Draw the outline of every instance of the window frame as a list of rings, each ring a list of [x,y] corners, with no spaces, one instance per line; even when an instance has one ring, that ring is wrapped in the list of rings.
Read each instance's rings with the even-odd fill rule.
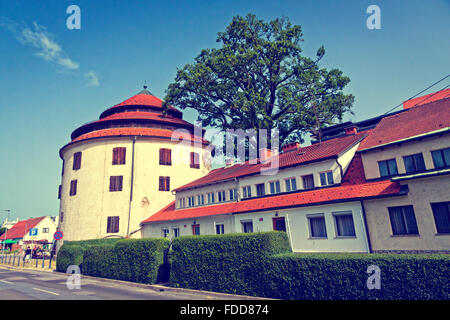
[[[126,163],[126,147],[114,147],[112,153],[112,165],[125,165]]]
[[[292,177],[284,179],[285,181],[285,188],[286,192],[298,191],[297,190],[297,184],[296,177]],[[293,188],[293,184],[292,181],[294,181],[295,188]]]
[[[445,151],[448,150],[449,150],[448,152],[450,153],[450,147],[448,148],[446,148],[434,150],[430,151],[432,158],[433,164],[435,169],[442,169],[450,167],[450,157],[449,155],[448,164],[445,155]],[[444,165],[442,166],[437,166],[436,164],[436,160],[434,155],[438,153],[439,154]]]
[[[309,232],[309,239],[328,239],[328,232],[326,223],[325,214],[321,213],[322,214],[315,214],[307,215]],[[314,232],[313,233],[314,227],[313,229],[312,220],[315,219],[322,219],[325,227],[324,229],[325,231],[325,236],[317,236],[313,234]]]
[[[110,181],[109,192],[121,192],[123,189],[123,176],[110,176]]]
[[[380,177],[390,177],[398,175],[398,168],[396,158],[390,158],[392,159],[387,159],[376,162],[378,163],[378,166]],[[387,175],[382,175],[382,170],[381,165],[385,165],[387,173]],[[392,167],[391,169],[390,163],[392,163],[392,160],[395,165],[395,173],[391,171]]]
[[[119,233],[120,221],[120,216],[108,216],[107,219],[107,232],[105,233]],[[114,231],[115,230],[117,231]]]
[[[423,155],[423,153],[417,153],[415,154],[414,154],[403,156],[403,160],[406,174],[411,174],[418,173],[426,171],[426,167]],[[407,164],[406,160],[411,158],[412,159],[412,163],[414,166],[414,170],[412,171],[408,171],[407,168]],[[422,164],[423,164],[423,169],[418,169],[418,164],[417,159],[420,159],[419,163]],[[416,156],[421,156],[417,158],[416,157]]]
[[[258,183],[260,184],[255,184],[256,191],[256,195],[257,197],[261,197],[266,195],[265,188],[265,183]],[[261,195],[258,189],[262,186],[262,191],[263,191]]]
[[[388,207],[389,218],[391,223],[391,226],[392,236],[416,236],[420,235],[413,205],[406,205],[402,206],[398,206]],[[395,212],[392,210],[402,209],[401,210],[402,218],[402,222],[406,233],[401,233],[397,232],[394,229],[395,223],[394,225],[392,217]],[[412,210],[412,214],[413,220],[408,223],[407,222],[405,208],[411,209]],[[410,227],[410,223],[413,223],[417,232],[409,232],[408,229]]]
[[[82,153],[83,152],[75,152],[73,155],[73,165],[72,169],[74,170],[78,170],[81,169]]]
[[[269,188],[270,194],[277,194],[281,193],[281,187],[280,180],[272,180],[274,181],[269,181]]]
[[[335,238],[356,238],[356,231],[355,222],[352,211],[343,211],[339,212],[332,212],[333,220],[334,220],[335,232]],[[338,219],[343,217],[346,216],[350,216],[352,220],[352,224],[353,234],[349,235],[340,235],[340,230],[339,226]]]
[[[159,151],[159,165],[170,166],[172,165],[171,156],[171,152],[172,150],[168,148],[160,148]]]
[[[253,219],[247,219],[243,220],[240,220],[241,228],[242,233],[253,233],[254,231],[253,223]],[[246,225],[249,224],[251,225],[251,231],[245,231],[246,229],[245,225]]]
[[[450,233],[450,226],[449,229],[446,231],[441,231],[442,226],[441,228],[438,224],[438,219],[436,219],[437,213],[436,215],[435,208],[438,206],[442,205],[446,206],[447,216],[447,220],[450,220],[450,201],[443,201],[445,202],[440,202],[430,203],[431,208],[433,213],[433,217],[435,222],[436,234],[439,235],[449,235]],[[450,224],[449,222],[446,223]]]
[[[190,168],[196,169],[200,169],[200,154],[197,152],[190,152]]]
[[[73,196],[77,195],[77,179],[73,179],[75,180],[71,180],[70,185],[69,196]]]
[[[305,175],[301,176],[302,178],[303,189],[306,190],[314,189],[315,187],[314,174],[307,174],[309,175]],[[305,181],[307,181],[306,178],[308,178],[311,177],[312,186],[311,187],[307,187]]]
[[[170,176],[159,176],[159,191],[168,192],[170,191]]]

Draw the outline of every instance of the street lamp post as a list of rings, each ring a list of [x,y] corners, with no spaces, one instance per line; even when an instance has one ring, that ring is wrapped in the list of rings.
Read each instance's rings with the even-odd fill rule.
[[[5,236],[5,240],[3,241],[2,252],[2,257],[4,257],[5,241],[6,243],[8,229],[6,226]],[[4,211],[8,212],[8,216],[7,221],[9,220],[10,216],[10,209],[8,209],[4,210]]]

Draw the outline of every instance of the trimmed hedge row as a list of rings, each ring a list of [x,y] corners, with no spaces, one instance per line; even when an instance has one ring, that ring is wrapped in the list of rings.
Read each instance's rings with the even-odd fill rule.
[[[56,264],[56,270],[60,272],[66,272],[68,266],[73,265],[78,265],[82,270],[83,256],[84,252],[89,246],[96,245],[112,245],[121,239],[119,238],[110,238],[108,239],[96,239],[80,241],[65,241],[63,245],[58,252]]]
[[[115,241],[91,241],[64,244],[58,253],[57,270],[64,272],[70,264],[74,264],[78,265],[82,264],[82,273],[86,275],[129,281],[144,283],[151,283],[164,282],[168,281],[168,276],[169,268],[166,261],[167,251],[170,243],[168,239],[124,239]]]
[[[450,255],[358,254],[291,254],[286,233],[271,232],[239,235],[182,237],[174,240],[172,246],[171,282],[175,286],[187,288],[283,299],[399,299],[409,300],[420,299],[450,299],[450,287],[449,283]],[[381,289],[368,290],[367,280],[371,274],[366,272],[369,265],[377,265],[380,269]]]
[[[190,236],[175,238],[172,243],[170,280],[174,286],[186,288],[250,295],[260,295],[254,291],[254,285],[249,287],[249,283],[260,281],[260,275],[264,273],[265,261],[274,255],[291,251],[286,232],[265,232],[263,233],[214,235],[198,236]]]
[[[317,300],[340,299],[344,300],[357,299],[399,299],[404,300],[427,299],[450,299],[450,283],[448,275],[450,270],[450,255],[366,254],[292,254],[286,232],[265,232],[261,233],[179,237],[173,240],[171,253],[167,255],[169,239],[133,239],[109,241],[97,241],[71,242],[63,245],[58,254],[57,266],[63,273],[70,264],[82,264],[83,274],[114,279],[146,283],[166,282],[170,279],[172,286],[211,291],[285,299],[312,299]],[[377,265],[380,269],[381,289],[368,290],[367,281],[371,274],[366,271],[369,265]]]

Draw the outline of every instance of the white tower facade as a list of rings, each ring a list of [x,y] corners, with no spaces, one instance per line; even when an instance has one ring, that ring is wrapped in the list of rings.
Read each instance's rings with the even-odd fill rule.
[[[211,155],[201,129],[182,119],[182,112],[170,106],[163,114],[162,101],[151,94],[144,85],[144,90],[127,100],[104,111],[99,120],[83,125],[72,133],[72,141],[60,149],[60,156],[63,161],[62,180],[59,191],[60,205],[60,213],[58,229],[64,232],[64,240],[82,240],[115,237],[141,237],[140,222],[170,203],[175,199],[172,190],[205,175],[210,171]]]

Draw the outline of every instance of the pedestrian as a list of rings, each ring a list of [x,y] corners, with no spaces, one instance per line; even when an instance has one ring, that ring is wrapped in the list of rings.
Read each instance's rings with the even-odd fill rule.
[[[25,252],[24,261],[24,262],[28,263],[32,252],[31,248],[28,246]]]

